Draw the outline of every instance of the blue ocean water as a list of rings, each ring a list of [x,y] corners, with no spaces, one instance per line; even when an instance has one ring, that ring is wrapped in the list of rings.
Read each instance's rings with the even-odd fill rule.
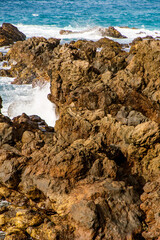
[[[33,25],[54,25],[60,28],[70,26],[74,28],[78,27],[93,26],[101,26],[105,27],[110,26],[124,26],[140,28],[144,27],[144,28],[152,30],[155,29],[160,29],[160,0],[13,0],[0,0],[0,23],[9,22],[14,24]]]

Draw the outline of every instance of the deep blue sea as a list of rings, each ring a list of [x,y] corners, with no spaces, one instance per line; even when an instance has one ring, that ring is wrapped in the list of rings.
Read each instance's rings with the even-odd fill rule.
[[[61,38],[62,42],[79,39],[99,40],[102,36],[98,30],[103,27],[113,26],[128,38],[122,40],[114,39],[116,41],[127,43],[131,42],[135,37],[144,37],[148,35],[155,37],[160,37],[160,0],[0,0],[0,25],[4,22],[8,22],[17,26],[19,30],[26,34],[27,38],[34,36],[42,36],[47,38],[52,37]],[[0,94],[3,99],[3,107],[2,111],[4,115],[9,115],[11,118],[25,111],[28,115],[33,114],[40,115],[50,125],[54,125],[55,117],[53,116],[54,108],[47,99],[47,95],[49,92],[49,85],[42,89],[37,89],[33,90],[30,86],[21,86],[11,85],[12,79],[0,77]],[[60,30],[62,29],[71,30],[76,33],[69,35],[60,35]],[[7,50],[6,48],[0,48],[4,55]],[[3,63],[0,63],[0,68],[3,68]]]
[[[70,26],[74,28],[78,27],[95,26],[124,26],[141,28],[143,27],[151,30],[155,29],[160,30],[160,0],[0,0],[0,23],[5,22],[10,22],[14,24],[35,25],[54,25],[60,28]]]

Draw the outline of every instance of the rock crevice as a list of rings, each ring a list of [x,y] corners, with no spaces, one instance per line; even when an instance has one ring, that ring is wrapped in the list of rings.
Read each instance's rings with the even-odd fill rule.
[[[41,118],[24,114],[11,120],[0,113],[0,197],[9,201],[10,205],[0,208],[0,228],[7,233],[5,239],[50,239],[71,239],[96,240],[105,239],[126,240],[159,239],[159,204],[160,140],[159,73],[159,40],[151,40],[135,41],[129,53],[123,51],[121,45],[105,38],[96,42],[81,40],[62,45],[58,39],[32,38],[21,42],[15,43],[6,56],[12,66],[9,71],[13,74],[18,73],[15,83],[30,83],[37,84],[37,82],[50,81],[50,94],[48,98],[56,104],[59,117],[54,128],[49,128]],[[40,123],[46,128],[44,132],[41,128]],[[15,65],[11,64],[16,61]]]

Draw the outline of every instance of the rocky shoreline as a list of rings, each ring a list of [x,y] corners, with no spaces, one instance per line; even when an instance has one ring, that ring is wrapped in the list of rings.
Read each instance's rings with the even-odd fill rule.
[[[15,42],[5,56],[1,56],[2,60],[8,61],[11,68],[6,70],[0,70],[0,75],[15,77],[14,84],[42,84],[46,81],[50,82],[50,93],[48,97],[56,106],[59,117],[54,128],[48,127],[44,121],[37,116],[28,116],[24,114],[11,120],[0,113],[0,198],[9,202],[8,206],[0,206],[0,229],[6,233],[5,240],[23,240],[27,239],[56,240],[77,240],[143,240],[160,239],[160,119],[160,41],[153,39],[147,40],[139,38],[133,41],[129,52],[123,51],[122,45],[107,38],[103,38],[96,42],[83,40],[74,41],[61,45],[59,39],[49,39],[34,37],[29,39]]]

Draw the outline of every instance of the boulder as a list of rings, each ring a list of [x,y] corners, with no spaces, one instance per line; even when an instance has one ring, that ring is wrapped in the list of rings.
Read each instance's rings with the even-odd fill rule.
[[[26,36],[21,32],[17,29],[18,28],[9,23],[4,23],[3,23],[1,28],[0,26],[0,46],[6,46],[12,44],[17,41],[21,41],[25,40]]]
[[[69,30],[60,30],[60,32],[58,32],[62,35],[66,35],[74,33],[73,32]]]
[[[121,38],[128,38],[126,36],[122,35],[119,31],[114,28],[114,27],[111,26],[107,28],[99,28],[99,32],[101,33],[103,37],[108,36],[106,37]]]

